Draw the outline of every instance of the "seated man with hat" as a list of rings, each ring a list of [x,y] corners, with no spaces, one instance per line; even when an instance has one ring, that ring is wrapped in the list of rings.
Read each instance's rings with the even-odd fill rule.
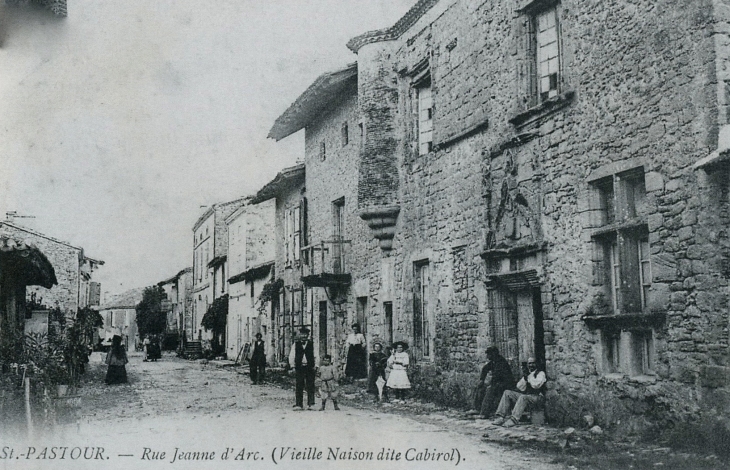
[[[476,414],[480,414],[484,418],[489,418],[496,411],[504,391],[514,389],[515,385],[515,380],[508,362],[499,352],[497,346],[491,346],[486,349],[486,354],[488,361],[482,368],[478,385],[475,391],[474,409]]]
[[[546,380],[545,372],[538,370],[538,366],[537,361],[534,357],[530,357],[527,362],[527,370],[516,386],[517,391],[507,390],[504,392],[500,401],[493,424],[508,427],[512,427],[519,423],[520,418],[525,411],[531,411],[544,405],[545,398]]]

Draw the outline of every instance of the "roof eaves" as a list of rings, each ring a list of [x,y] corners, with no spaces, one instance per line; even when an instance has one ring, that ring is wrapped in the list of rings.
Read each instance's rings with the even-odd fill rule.
[[[69,243],[55,238],[44,234],[40,232],[6,221],[0,221],[0,225],[7,225],[16,229],[44,238],[63,245],[67,246],[76,250],[83,251],[83,248],[72,245]]]
[[[257,204],[275,197],[279,194],[282,189],[291,187],[292,183],[300,179],[303,183],[305,174],[305,167],[304,163],[299,163],[301,164],[286,168],[278,173],[275,178],[260,189],[251,201],[251,204]]]
[[[268,137],[278,141],[304,128],[314,119],[351,88],[357,93],[357,63],[354,62],[339,70],[322,74],[277,118],[269,133]]]
[[[364,45],[372,43],[397,39],[399,37],[412,26],[428,11],[440,0],[419,0],[408,12],[391,27],[367,32],[353,38],[347,43],[347,47],[352,51],[356,53]]]

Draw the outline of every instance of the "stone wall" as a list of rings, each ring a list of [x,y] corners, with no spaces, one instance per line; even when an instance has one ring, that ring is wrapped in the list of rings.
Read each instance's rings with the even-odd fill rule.
[[[328,303],[327,338],[327,352],[337,360],[345,361],[346,356],[344,342],[352,324],[357,320],[357,299],[367,298],[366,308],[368,312],[366,323],[362,325],[368,339],[375,335],[382,336],[379,315],[382,309],[377,293],[379,286],[376,271],[380,250],[365,222],[359,216],[360,203],[364,201],[358,198],[358,191],[362,194],[362,171],[358,158],[362,154],[364,159],[370,154],[359,133],[360,112],[367,116],[368,111],[358,106],[357,94],[354,89],[348,96],[306,128],[305,148],[308,242],[314,245],[333,239],[334,231],[334,206],[336,201],[344,203],[344,216],[342,237],[351,242],[343,245],[345,252],[346,273],[352,274],[351,286],[336,299],[330,299],[321,286],[313,288],[313,303],[308,307],[314,318],[315,337],[320,341],[319,302],[334,300]],[[374,122],[365,117],[365,122],[369,122],[367,138],[374,138],[379,128]],[[320,159],[320,145],[324,141],[327,151],[325,160]],[[348,134],[347,144],[343,145],[343,124],[347,124]],[[387,177],[397,176],[397,171]],[[376,195],[368,191],[368,197]]]
[[[29,300],[32,296],[46,307],[51,308],[58,307],[69,317],[75,316],[79,305],[80,271],[80,266],[82,255],[81,249],[38,233],[5,223],[0,223],[0,232],[38,247],[41,252],[47,257],[54,269],[58,283],[50,289],[38,286],[27,286],[26,295]]]
[[[304,180],[292,183],[278,193],[276,197],[275,220],[276,251],[275,264],[275,277],[283,281],[284,285],[275,315],[271,317],[271,328],[273,340],[272,349],[276,351],[276,360],[286,362],[291,344],[291,329],[284,329],[280,328],[282,315],[292,311],[291,292],[302,292],[300,262],[287,262],[285,238],[285,214],[287,210],[300,205],[305,194],[304,189]]]
[[[428,260],[431,276],[428,302],[436,324],[436,354],[419,362],[417,391],[454,401],[455,395],[466,401],[485,348],[492,340],[489,324],[496,312],[490,302],[490,272],[479,255],[494,246],[517,247],[528,241],[543,243],[538,274],[552,418],[569,423],[582,409],[597,413],[604,425],[621,424],[638,427],[673,416],[692,416],[708,397],[706,383],[719,390],[717,367],[726,367],[728,342],[727,223],[727,172],[718,176],[693,169],[693,164],[718,146],[718,87],[714,29],[722,30],[725,20],[714,22],[714,11],[726,13],[725,1],[562,1],[559,7],[562,54],[560,96],[540,107],[531,108],[526,82],[527,16],[514,11],[516,2],[489,0],[481,2],[440,2],[442,12],[424,18],[383,49],[393,52],[358,56],[360,71],[399,70],[397,110],[385,124],[396,144],[399,175],[396,197],[382,200],[401,205],[391,255],[397,334],[413,339],[414,263]],[[641,167],[646,191],[645,212],[653,275],[646,313],[662,319],[653,324],[653,375],[642,377],[611,377],[602,370],[604,349],[600,330],[584,321],[585,301],[596,289],[594,258],[591,175],[609,174]],[[425,59],[430,63],[434,104],[435,150],[427,155],[417,155],[409,73]],[[370,174],[389,171],[393,160],[378,162],[363,153]],[[360,95],[369,90],[367,80],[378,73],[360,76]],[[715,406],[727,413],[727,405],[713,392]],[[360,167],[361,202],[366,191]],[[392,89],[382,102],[393,104]],[[375,269],[371,286],[380,284]]]

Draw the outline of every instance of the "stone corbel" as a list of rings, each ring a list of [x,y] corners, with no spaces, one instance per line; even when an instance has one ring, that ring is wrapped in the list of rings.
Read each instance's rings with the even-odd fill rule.
[[[390,251],[392,248],[392,241],[394,237],[397,219],[400,209],[399,205],[388,205],[386,206],[380,206],[372,207],[361,210],[359,214],[360,218],[364,220],[373,232],[374,236],[379,242],[380,248],[384,251]]]

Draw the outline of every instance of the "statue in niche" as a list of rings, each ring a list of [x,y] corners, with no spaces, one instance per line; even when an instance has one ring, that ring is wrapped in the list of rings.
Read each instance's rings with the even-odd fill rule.
[[[500,193],[494,222],[490,228],[493,232],[493,244],[498,248],[521,244],[531,243],[540,237],[539,217],[531,207],[528,198],[525,194],[525,189],[517,184],[517,164],[512,150],[504,152],[505,162],[504,166],[505,174],[500,187]]]

